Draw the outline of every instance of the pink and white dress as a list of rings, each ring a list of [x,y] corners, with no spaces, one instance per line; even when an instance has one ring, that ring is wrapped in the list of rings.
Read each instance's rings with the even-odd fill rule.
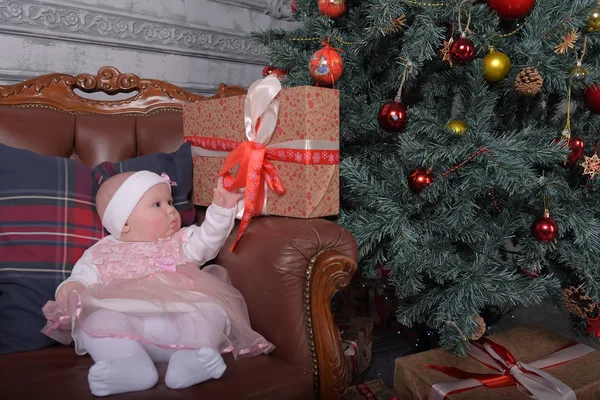
[[[122,242],[111,236],[106,237],[87,250],[73,269],[71,277],[60,284],[76,281],[86,288],[80,293],[72,292],[66,302],[49,301],[42,309],[48,321],[42,332],[60,342],[68,345],[74,340],[77,354],[86,354],[81,335],[133,339],[143,344],[174,350],[216,347],[223,353],[231,352],[235,358],[271,352],[275,347],[251,328],[246,304],[240,292],[233,287],[225,269],[217,265],[210,265],[201,270],[197,266],[215,257],[233,227],[235,210],[211,205],[207,211],[205,222],[201,225],[182,229],[171,237],[153,242]]]

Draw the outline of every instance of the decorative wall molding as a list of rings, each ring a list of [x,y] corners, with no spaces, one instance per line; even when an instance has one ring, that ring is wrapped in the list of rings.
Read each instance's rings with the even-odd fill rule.
[[[175,22],[158,21],[138,16],[121,15],[116,12],[105,11],[77,6],[57,6],[24,0],[16,1],[0,0],[0,32],[25,36],[40,37],[115,47],[119,47],[205,58],[233,61],[262,65],[267,61],[266,48],[251,41],[248,35],[221,29]]]
[[[272,17],[278,19],[295,20],[292,11],[291,5],[294,0],[270,0],[270,6],[267,13]]]
[[[266,14],[270,6],[271,0],[208,0],[213,2],[218,3],[226,4],[235,6],[245,8]]]
[[[294,0],[210,0],[214,2],[232,5],[253,10],[259,12],[267,14],[276,19],[292,19],[293,15],[292,16],[291,5]]]

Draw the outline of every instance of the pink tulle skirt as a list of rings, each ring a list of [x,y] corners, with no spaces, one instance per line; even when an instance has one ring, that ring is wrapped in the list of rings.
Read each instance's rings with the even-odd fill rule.
[[[48,301],[42,310],[48,321],[42,332],[63,344],[75,343],[76,353],[86,354],[81,339],[82,334],[98,337],[133,339],[147,345],[153,345],[167,349],[199,349],[205,347],[217,348],[223,353],[231,352],[235,358],[251,356],[272,351],[274,346],[251,328],[246,305],[241,293],[232,286],[225,269],[217,265],[212,265],[200,270],[193,264],[178,267],[177,272],[158,272],[141,278],[128,280],[114,280],[106,285],[97,284],[85,289],[81,293],[71,292],[66,302]]]

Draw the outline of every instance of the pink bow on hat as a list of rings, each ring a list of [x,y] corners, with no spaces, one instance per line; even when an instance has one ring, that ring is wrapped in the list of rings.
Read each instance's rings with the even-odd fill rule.
[[[160,176],[166,180],[171,186],[177,186],[177,183],[175,181],[171,181],[169,175],[163,172]]]

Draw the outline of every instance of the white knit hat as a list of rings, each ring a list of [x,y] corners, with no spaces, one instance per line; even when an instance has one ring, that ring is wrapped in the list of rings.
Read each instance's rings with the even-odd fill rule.
[[[140,200],[149,189],[158,184],[165,184],[171,189],[171,183],[167,175],[162,176],[146,170],[134,173],[125,180],[116,191],[108,203],[102,219],[102,224],[114,238],[120,239],[122,231],[128,219]]]

